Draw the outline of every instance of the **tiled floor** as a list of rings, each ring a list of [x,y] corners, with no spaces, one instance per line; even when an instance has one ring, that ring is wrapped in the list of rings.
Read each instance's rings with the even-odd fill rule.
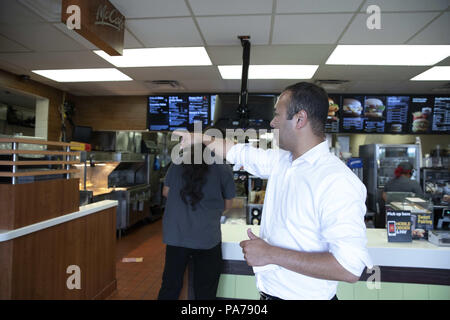
[[[156,299],[161,285],[161,281],[164,264],[165,246],[162,242],[162,219],[149,224],[140,223],[131,228],[121,239],[117,239],[116,273],[117,285],[117,291],[111,295],[108,299]],[[132,258],[143,258],[143,262],[122,262],[123,257]]]

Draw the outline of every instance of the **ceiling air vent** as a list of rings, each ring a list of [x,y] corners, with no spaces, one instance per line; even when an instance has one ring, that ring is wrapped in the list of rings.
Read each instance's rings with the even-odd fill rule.
[[[440,92],[445,93],[450,92],[450,82],[448,82],[443,85],[432,89],[431,91],[436,92]]]
[[[145,81],[146,84],[152,89],[160,91],[167,90],[184,90],[184,88],[178,81],[174,80],[154,80],[150,81]]]
[[[327,79],[325,80],[316,80],[315,83],[316,85],[320,86],[326,90],[340,90],[344,88],[347,83],[349,83],[349,81],[347,80],[341,80]]]

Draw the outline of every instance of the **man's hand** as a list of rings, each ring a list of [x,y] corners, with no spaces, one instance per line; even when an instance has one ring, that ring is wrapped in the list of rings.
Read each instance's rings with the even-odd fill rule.
[[[242,248],[242,252],[244,253],[244,257],[247,262],[248,266],[262,266],[270,264],[270,255],[269,253],[272,246],[260,238],[253,234],[250,228],[246,231],[250,240],[246,240],[239,243]]]

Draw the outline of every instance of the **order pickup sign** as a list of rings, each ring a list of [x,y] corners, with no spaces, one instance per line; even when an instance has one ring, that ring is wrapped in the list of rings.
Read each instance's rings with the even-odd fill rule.
[[[411,211],[398,211],[388,210],[386,213],[386,220],[387,228],[388,242],[412,242],[411,229]]]

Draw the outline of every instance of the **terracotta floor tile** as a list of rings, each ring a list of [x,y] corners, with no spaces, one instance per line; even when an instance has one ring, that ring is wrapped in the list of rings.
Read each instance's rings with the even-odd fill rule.
[[[117,239],[116,248],[116,269],[117,291],[107,298],[113,300],[146,299],[156,299],[161,285],[165,254],[165,246],[162,242],[162,219],[150,224],[141,224],[133,227],[124,234],[121,239]],[[135,262],[125,263],[120,260],[125,257],[143,257],[143,262]]]

